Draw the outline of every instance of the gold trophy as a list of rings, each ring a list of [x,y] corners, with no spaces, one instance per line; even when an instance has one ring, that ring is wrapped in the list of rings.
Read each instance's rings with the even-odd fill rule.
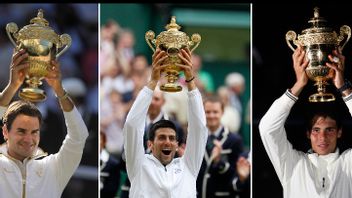
[[[334,101],[335,99],[334,95],[326,92],[326,85],[328,85],[327,81],[333,78],[334,74],[333,70],[326,66],[326,62],[330,62],[327,55],[332,54],[333,49],[334,50],[340,47],[341,51],[345,45],[351,37],[351,30],[349,26],[345,25],[340,27],[340,35],[339,35],[329,27],[326,25],[327,21],[323,18],[319,16],[319,8],[315,7],[314,10],[314,17],[307,21],[313,26],[302,31],[302,34],[297,36],[295,32],[291,30],[286,33],[286,41],[288,45],[293,51],[295,50],[292,46],[290,42],[291,41],[297,46],[299,45],[303,47],[306,53],[306,57],[309,59],[309,63],[306,69],[306,72],[309,78],[314,81],[318,92],[310,96],[309,99],[310,102],[325,102]],[[342,41],[344,41],[342,45],[340,45]]]
[[[19,93],[20,98],[33,102],[39,102],[47,99],[44,90],[37,88],[42,84],[41,80],[48,74],[51,63],[51,60],[57,59],[61,55],[71,46],[71,37],[67,34],[58,35],[49,27],[49,23],[43,16],[43,10],[39,8],[37,16],[30,20],[30,24],[25,26],[18,31],[18,25],[12,22],[7,24],[6,31],[11,41],[14,45],[16,50],[24,48],[29,55],[28,58],[29,68],[26,72],[26,82],[29,87],[22,88]]]
[[[201,40],[201,36],[198,34],[193,34],[191,37],[191,41],[185,32],[179,31],[180,27],[176,22],[176,17],[172,16],[170,24],[169,24],[164,27],[168,30],[161,32],[154,40],[155,34],[151,29],[145,34],[145,38],[147,43],[154,53],[157,47],[158,48],[166,52],[168,57],[162,64],[168,65],[162,73],[166,73],[167,83],[160,86],[160,90],[168,92],[178,92],[182,90],[182,87],[176,83],[179,77],[180,68],[175,63],[182,63],[182,60],[178,56],[179,51],[184,48],[188,48],[193,47],[189,50],[192,52],[197,48]],[[153,44],[156,48],[151,45]]]

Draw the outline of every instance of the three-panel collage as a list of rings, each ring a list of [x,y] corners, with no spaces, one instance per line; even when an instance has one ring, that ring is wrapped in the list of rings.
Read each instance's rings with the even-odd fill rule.
[[[352,197],[352,48],[351,36],[352,14],[349,7],[343,4],[299,3],[285,4],[227,3],[198,4],[194,3],[60,3],[0,4],[0,120],[0,198],[263,198],[347,198]]]

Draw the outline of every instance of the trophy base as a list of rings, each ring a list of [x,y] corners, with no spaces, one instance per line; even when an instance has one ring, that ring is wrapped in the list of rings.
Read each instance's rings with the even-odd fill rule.
[[[168,83],[165,84],[160,86],[160,90],[167,92],[178,92],[182,90],[182,87],[176,84]]]
[[[335,101],[335,96],[333,94],[329,93],[318,93],[311,95],[309,98],[309,102],[328,102]]]
[[[45,92],[42,90],[38,88],[22,88],[19,93],[19,97],[24,100],[32,102],[40,102],[45,100],[46,98]]]

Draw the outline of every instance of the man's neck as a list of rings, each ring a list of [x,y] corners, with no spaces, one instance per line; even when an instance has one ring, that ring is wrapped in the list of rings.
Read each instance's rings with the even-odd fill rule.
[[[222,125],[217,125],[219,126],[209,127],[208,126],[209,133],[214,135],[218,135],[216,134],[220,133],[221,129],[222,129]]]

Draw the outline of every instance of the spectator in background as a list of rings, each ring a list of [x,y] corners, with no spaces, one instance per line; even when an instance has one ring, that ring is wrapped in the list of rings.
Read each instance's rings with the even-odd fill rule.
[[[236,168],[237,174],[234,178],[232,183],[233,185],[234,190],[238,192],[239,196],[239,198],[250,198],[250,182],[251,162],[251,152],[247,153],[247,152],[242,155],[239,158],[236,163]]]
[[[126,112],[126,106],[122,100],[122,96],[117,90],[113,90],[109,93],[108,97],[102,98],[101,103],[100,125],[102,130],[105,132],[107,138],[106,145],[106,150],[117,158],[120,158],[123,148],[123,136],[122,132],[123,124],[125,120]]]
[[[230,101],[230,94],[229,90],[224,86],[220,86],[222,87],[219,87],[217,92],[219,97],[220,97],[221,102],[224,104],[224,111],[223,115],[221,119],[221,123],[226,127],[232,132],[236,133],[240,133],[239,132],[241,125],[241,120],[242,122],[241,116],[238,110],[231,106]]]
[[[242,95],[245,89],[245,79],[242,74],[241,74],[237,72],[233,72],[233,73],[228,74],[225,79],[225,83],[228,88],[230,92],[230,103],[233,108],[237,109],[241,116],[242,119],[243,112],[243,108],[241,99],[241,95]]]
[[[206,117],[208,132],[208,139],[202,165],[197,180],[197,198],[207,198],[220,197],[232,198],[236,195],[232,185],[232,180],[236,173],[235,164],[238,158],[243,151],[243,144],[241,136],[235,133],[231,133],[228,128],[223,126],[221,123],[221,118],[224,112],[224,106],[219,97],[215,96],[210,96],[204,100],[204,106]]]
[[[124,94],[124,101],[129,103],[129,106],[131,106],[133,101],[137,95],[138,93],[148,81],[149,79],[150,73],[150,69],[146,56],[138,53],[131,61],[130,79],[132,80],[134,86],[133,90],[128,92],[129,93]]]
[[[193,54],[192,59],[193,64],[193,68],[195,75],[195,82],[201,93],[206,94],[210,94],[214,92],[215,90],[214,82],[213,79],[212,75],[208,72],[202,69],[203,65],[202,58],[201,56],[197,54]],[[184,79],[181,80],[184,81]]]
[[[115,56],[118,60],[121,65],[122,69],[126,71],[126,73],[130,73],[131,66],[130,65],[131,61],[135,55],[134,49],[133,48],[135,44],[135,40],[133,31],[130,30],[125,28],[120,30],[119,33],[117,42],[115,44]]]
[[[100,86],[103,91],[103,97],[105,97],[114,89],[118,91],[119,93],[123,95],[132,92],[134,89],[134,82],[130,79],[130,74],[121,67],[121,65],[117,59],[111,59],[106,66],[106,71],[102,77]]]
[[[104,66],[109,65],[105,62],[112,60],[110,59],[115,59],[115,42],[117,39],[120,28],[119,24],[114,20],[113,19],[109,19],[101,28],[100,50],[100,71],[104,74],[106,67]]]
[[[118,159],[111,155],[109,153],[105,148],[106,141],[106,137],[105,132],[101,131],[100,134],[100,197],[103,198],[115,198],[117,195],[118,190],[120,181],[120,164],[118,160]]]

